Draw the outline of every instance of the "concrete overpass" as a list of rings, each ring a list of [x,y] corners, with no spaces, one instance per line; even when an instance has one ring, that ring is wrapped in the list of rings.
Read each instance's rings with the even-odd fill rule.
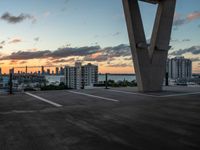
[[[149,3],[154,4],[158,4],[157,12],[155,20],[152,34],[150,44],[147,44],[141,14],[139,7],[138,0],[123,0],[123,3],[126,20],[128,31],[133,60],[136,73],[137,82],[138,82],[139,91],[145,92],[154,91],[161,91],[166,68],[166,62],[168,54],[170,40],[173,22],[173,19],[175,11],[176,0],[139,0]]]

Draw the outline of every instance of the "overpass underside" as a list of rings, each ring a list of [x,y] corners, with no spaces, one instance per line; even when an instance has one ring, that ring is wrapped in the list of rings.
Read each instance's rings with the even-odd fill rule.
[[[161,91],[165,74],[166,66],[166,62],[168,54],[170,40],[173,22],[174,13],[175,13],[176,0],[140,0],[146,2],[153,4],[158,4],[157,12],[151,37],[150,44],[148,44],[145,35],[141,14],[139,7],[139,4],[138,0],[123,0],[123,3],[126,20],[128,31],[130,43],[133,59],[139,90],[143,92],[156,91]]]

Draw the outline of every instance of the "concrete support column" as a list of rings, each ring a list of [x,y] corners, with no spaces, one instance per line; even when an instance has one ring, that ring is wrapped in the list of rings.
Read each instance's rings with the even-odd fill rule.
[[[145,92],[152,91],[161,91],[163,82],[165,75],[166,66],[166,62],[168,54],[170,40],[174,14],[175,10],[176,0],[159,0],[161,1],[153,0],[142,0],[151,3],[158,3],[158,8],[155,21],[150,45],[147,44],[143,25],[140,11],[139,7],[138,0],[123,0],[124,11],[125,13],[128,31],[130,43],[134,64],[139,91]]]

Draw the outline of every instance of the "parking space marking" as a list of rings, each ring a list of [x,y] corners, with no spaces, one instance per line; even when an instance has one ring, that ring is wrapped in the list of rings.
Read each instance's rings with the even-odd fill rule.
[[[125,91],[116,90],[112,90],[110,89],[109,91],[117,92],[120,93],[129,94],[142,96],[151,97],[161,97],[156,95],[151,95],[147,94],[137,93]]]
[[[51,101],[38,96],[30,93],[28,92],[26,92],[24,93],[39,100],[47,103],[52,105],[56,107],[62,107],[62,105],[56,103]]]
[[[172,97],[183,96],[196,95],[200,94],[200,92],[194,92],[192,93],[188,93],[178,94],[174,94],[159,96],[162,97]]]
[[[186,93],[179,94],[181,93],[177,94],[173,94],[163,95],[152,95],[139,93],[135,93],[126,91],[114,90],[108,90],[111,91],[120,93],[129,94],[143,96],[151,97],[160,98],[174,97],[183,96],[196,95],[200,94],[200,92]]]
[[[89,94],[84,93],[80,92],[72,91],[67,91],[74,94],[82,95],[95,98],[100,99],[106,100],[109,101],[118,102],[120,101],[115,99],[103,97]]]

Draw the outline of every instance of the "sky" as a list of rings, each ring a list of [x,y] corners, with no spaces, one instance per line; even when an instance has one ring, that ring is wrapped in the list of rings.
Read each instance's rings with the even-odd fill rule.
[[[75,61],[81,60],[85,65],[87,63],[98,64],[100,73],[133,73],[134,71],[124,14],[121,0],[27,0],[0,0],[0,66],[5,74],[10,68],[14,67],[33,66],[50,66],[73,65]],[[200,73],[200,0],[177,0],[176,11],[174,19],[171,41],[170,44],[172,47],[169,52],[169,58],[182,56],[193,60],[193,73]],[[148,4],[143,2],[139,2],[147,41],[150,39],[156,11],[157,5]],[[37,71],[38,68],[32,69],[28,71]]]

